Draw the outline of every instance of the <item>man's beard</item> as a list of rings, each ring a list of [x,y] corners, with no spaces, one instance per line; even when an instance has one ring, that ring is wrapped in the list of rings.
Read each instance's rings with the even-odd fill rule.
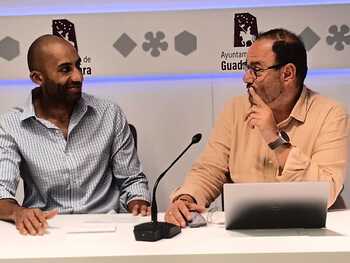
[[[259,92],[252,86],[248,84],[247,83],[246,89],[247,87],[248,94],[248,98],[251,105],[252,106],[256,104],[253,99],[249,92],[249,88],[253,88],[257,95],[263,100],[265,104],[269,105],[275,101],[275,100],[279,99],[281,94],[282,94],[282,90],[280,90],[278,94],[272,97],[267,95],[264,89],[262,89],[263,93]]]
[[[49,92],[49,96],[51,100],[53,100],[57,103],[69,103],[69,104],[77,102],[81,97],[82,93],[82,82],[69,82],[62,85],[60,84],[55,83],[52,81],[48,81],[46,85],[48,91],[52,90],[56,92],[53,93]],[[69,91],[73,91],[74,88],[74,93]]]

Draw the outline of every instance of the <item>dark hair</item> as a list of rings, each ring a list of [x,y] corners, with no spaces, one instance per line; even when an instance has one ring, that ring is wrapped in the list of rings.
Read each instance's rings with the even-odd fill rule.
[[[273,29],[259,34],[256,40],[263,39],[270,39],[275,40],[273,44],[272,49],[276,56],[276,63],[284,65],[290,63],[294,64],[296,68],[296,72],[298,85],[301,89],[303,87],[308,68],[307,65],[307,56],[305,47],[301,39],[295,34],[285,29],[279,28]]]

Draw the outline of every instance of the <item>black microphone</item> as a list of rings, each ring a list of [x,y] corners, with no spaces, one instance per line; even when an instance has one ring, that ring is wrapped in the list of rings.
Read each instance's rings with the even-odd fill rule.
[[[170,223],[164,222],[158,222],[157,216],[158,212],[156,198],[156,192],[159,182],[164,176],[167,172],[184,154],[192,145],[198,143],[201,139],[202,135],[199,133],[192,137],[191,143],[185,148],[182,152],[170,165],[157,179],[154,185],[153,190],[153,197],[151,207],[151,216],[152,222],[150,222],[139,224],[134,227],[134,234],[136,241],[156,241],[165,238],[171,238],[181,232],[181,228],[178,226]]]

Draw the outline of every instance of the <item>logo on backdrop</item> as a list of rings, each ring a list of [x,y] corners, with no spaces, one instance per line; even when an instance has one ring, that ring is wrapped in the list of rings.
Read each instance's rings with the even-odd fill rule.
[[[53,35],[59,36],[59,37],[63,38],[72,44],[78,52],[77,38],[76,40],[76,38],[75,27],[73,23],[66,19],[59,19],[57,20],[53,20],[52,23]]]
[[[62,38],[66,40],[72,44],[78,52],[78,47],[74,23],[73,23],[67,19],[54,19],[56,20],[52,20],[52,34]],[[82,66],[82,71],[83,75],[91,75],[91,67],[90,65],[91,61],[91,57],[85,55],[82,59],[82,64],[83,62],[84,66]]]
[[[258,35],[258,32],[257,21],[256,17],[248,13],[239,13],[234,15],[234,47],[247,47],[251,46],[253,42],[254,42]]]
[[[249,13],[237,13],[233,15],[234,28],[233,31],[233,45],[234,49],[229,51],[221,51],[220,58],[220,71],[241,71],[246,60],[247,56],[247,50],[252,44],[256,39],[258,35],[258,31],[257,18]]]

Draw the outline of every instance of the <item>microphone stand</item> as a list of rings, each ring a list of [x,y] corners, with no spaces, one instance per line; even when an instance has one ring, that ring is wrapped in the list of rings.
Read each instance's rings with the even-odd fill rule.
[[[171,238],[181,232],[181,228],[178,226],[170,223],[164,222],[159,222],[157,217],[158,213],[156,198],[156,192],[158,185],[160,181],[168,171],[184,154],[192,145],[198,143],[201,138],[201,134],[197,134],[192,137],[192,141],[171,164],[157,179],[154,185],[153,190],[151,209],[151,216],[152,222],[150,222],[139,224],[134,227],[134,234],[136,241],[149,241],[153,242],[165,238]]]

